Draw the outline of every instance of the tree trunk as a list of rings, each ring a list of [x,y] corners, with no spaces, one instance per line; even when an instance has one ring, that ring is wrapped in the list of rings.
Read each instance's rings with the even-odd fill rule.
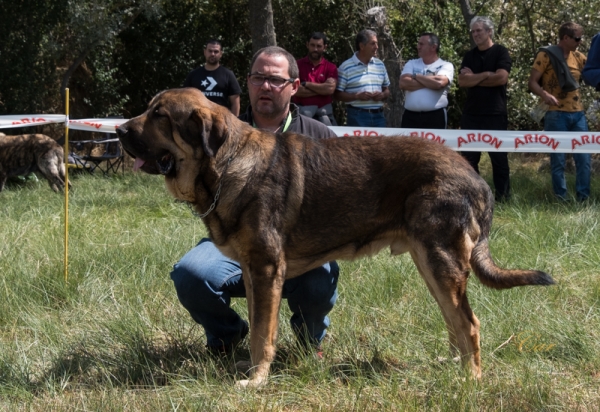
[[[531,14],[532,10],[535,10],[535,0],[533,0],[528,7],[524,7],[524,11],[527,23],[527,31],[529,35],[531,44],[531,52],[534,57],[537,51],[537,44],[534,32],[533,30],[534,28],[533,20]]]
[[[65,90],[68,86],[71,77],[75,71],[84,61],[88,54],[104,41],[107,39],[102,38],[98,38],[80,52],[78,56],[69,67],[63,76],[60,88],[60,93],[64,101],[66,92]],[[118,29],[118,31],[110,33],[110,36],[116,36],[129,27],[140,14],[142,11],[142,7],[139,7]]]
[[[482,1],[477,10],[473,11],[470,4],[470,0],[459,0],[461,10],[467,29],[470,34],[470,23],[473,18],[479,14],[482,9],[488,2],[487,0]],[[475,43],[473,39],[469,34],[471,48],[475,48]],[[498,26],[496,32],[499,32],[500,28]]]
[[[60,88],[60,93],[63,100],[64,101],[66,93],[66,89],[68,86],[71,77],[75,71],[83,62],[89,53],[96,47],[99,41],[89,46],[88,48],[81,52],[77,58],[73,62],[63,76]]]
[[[249,0],[249,18],[250,30],[252,41],[252,45],[253,53],[264,47],[277,45],[273,19],[273,12],[271,0]]]
[[[401,52],[395,44],[392,37],[388,26],[384,7],[377,7],[367,10],[368,26],[377,33],[379,46],[378,57],[384,62],[390,81],[390,94],[385,107],[385,112],[387,127],[400,128],[404,107],[405,95],[399,86],[399,81],[402,67],[404,63],[402,59]]]

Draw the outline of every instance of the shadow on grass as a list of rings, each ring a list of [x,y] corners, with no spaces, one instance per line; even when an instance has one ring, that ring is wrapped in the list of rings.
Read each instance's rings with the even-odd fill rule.
[[[37,377],[28,379],[23,375],[0,369],[0,383],[5,384],[12,384],[33,393],[47,392],[49,387],[74,389],[79,388],[117,387],[141,389],[167,386],[184,381],[200,381],[216,385],[232,385],[235,380],[245,377],[245,373],[235,370],[235,362],[251,359],[247,343],[240,346],[232,356],[217,357],[207,352],[203,344],[198,341],[170,339],[166,342],[161,342],[155,338],[139,336],[133,345],[123,343],[118,347],[114,345],[104,347],[97,342],[91,343],[81,342],[56,358],[52,364]],[[349,358],[333,360],[325,360],[327,367],[324,372],[344,383],[349,383],[357,379],[377,379],[405,369],[412,369],[409,365],[374,354],[370,361]],[[321,362],[314,355],[294,345],[278,347],[277,356],[271,367],[271,374],[286,374],[299,379],[304,375],[311,376],[318,368],[314,362]]]
[[[209,379],[222,380],[227,374],[228,358],[217,359],[206,352],[204,345],[198,342],[173,340],[162,342],[150,337],[138,336],[135,342],[123,342],[119,346],[113,345],[104,348],[96,342],[90,345],[83,342],[57,358],[53,363],[34,383],[35,388],[42,389],[52,382],[56,383],[68,381],[70,385],[90,387],[108,385],[112,387],[143,388],[165,386],[182,379]]]

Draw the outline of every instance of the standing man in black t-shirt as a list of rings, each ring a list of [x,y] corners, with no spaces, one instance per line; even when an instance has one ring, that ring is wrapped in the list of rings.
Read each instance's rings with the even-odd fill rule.
[[[228,108],[235,116],[239,116],[240,110],[240,99],[241,89],[233,72],[230,70],[220,65],[220,60],[223,54],[222,43],[218,40],[214,39],[210,39],[204,47],[204,54],[206,61],[205,65],[198,68],[189,73],[182,87],[194,87],[202,91],[205,96],[211,101],[220,105]]]
[[[476,47],[466,53],[463,59],[459,73],[458,80],[459,87],[467,88],[467,96],[461,120],[461,129],[482,130],[507,130],[508,126],[507,107],[507,83],[512,61],[506,48],[492,41],[494,29],[493,23],[488,17],[476,16],[471,20],[470,28]],[[496,201],[501,202],[509,199],[510,194],[509,166],[507,152],[489,152],[492,165]],[[474,169],[479,173],[478,165],[482,152],[462,152],[463,157],[467,159]]]

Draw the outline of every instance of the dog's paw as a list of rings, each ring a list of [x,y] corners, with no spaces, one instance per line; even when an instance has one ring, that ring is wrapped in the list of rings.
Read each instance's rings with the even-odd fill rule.
[[[457,357],[449,358],[451,359],[444,357],[439,357],[437,358],[437,362],[441,364],[452,362],[455,363],[459,363],[461,358],[458,355]]]
[[[246,379],[242,380],[239,380],[235,382],[235,388],[238,389],[246,389],[251,387],[250,384],[250,380]]]
[[[252,362],[246,361],[239,361],[234,366],[237,372],[252,377],[249,379],[244,379],[236,381],[235,386],[238,389],[256,389],[262,386],[267,383],[268,374],[264,374],[256,373],[256,370],[253,370]]]
[[[241,389],[245,390],[252,389],[256,389],[262,386],[266,383],[266,379],[246,379],[242,380],[236,381],[235,386],[236,389]]]

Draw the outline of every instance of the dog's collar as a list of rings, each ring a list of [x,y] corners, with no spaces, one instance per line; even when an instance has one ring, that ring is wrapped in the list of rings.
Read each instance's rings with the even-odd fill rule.
[[[232,157],[230,157],[224,170],[216,192],[214,196],[214,199],[212,203],[208,209],[205,213],[200,214],[194,211],[189,202],[188,203],[193,214],[198,217],[202,219],[209,215],[215,208],[218,200],[220,196],[220,192],[222,187],[223,177],[228,167],[232,160]]]

